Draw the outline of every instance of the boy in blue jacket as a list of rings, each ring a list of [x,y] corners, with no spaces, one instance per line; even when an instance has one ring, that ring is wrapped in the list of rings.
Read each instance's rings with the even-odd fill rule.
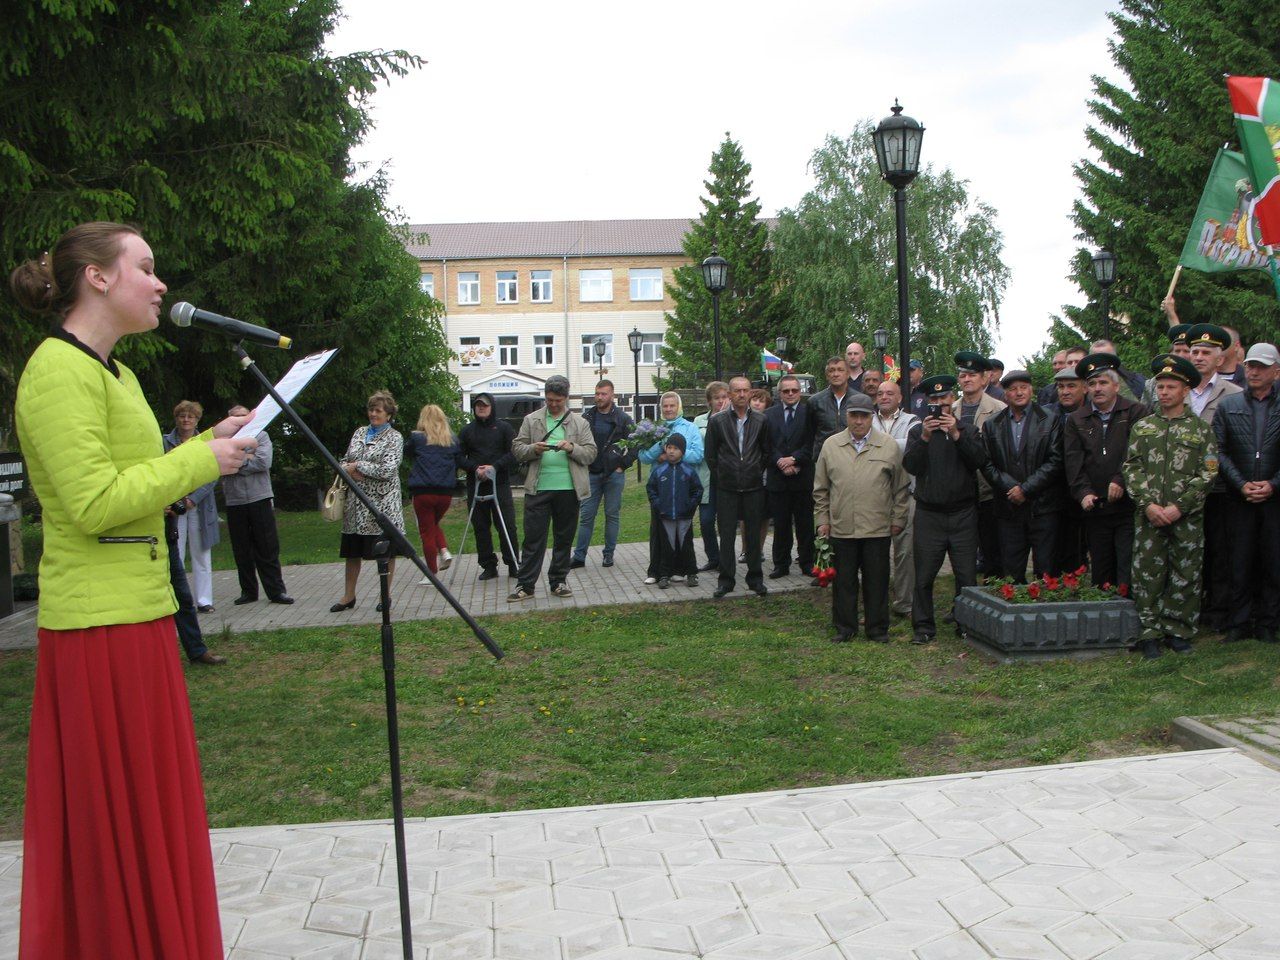
[[[672,576],[685,575],[687,586],[698,586],[697,568],[692,536],[692,519],[700,503],[703,489],[695,468],[683,462],[687,442],[682,434],[673,432],[663,440],[665,460],[655,466],[647,483],[648,498],[655,511],[655,522],[662,526],[657,532],[659,588],[670,588]]]

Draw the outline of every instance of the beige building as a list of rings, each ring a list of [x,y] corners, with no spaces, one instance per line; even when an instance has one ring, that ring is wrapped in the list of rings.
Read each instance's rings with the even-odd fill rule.
[[[675,309],[665,287],[674,281],[673,270],[687,262],[681,243],[692,222],[687,219],[635,220],[429,224],[413,225],[409,250],[420,262],[422,287],[444,304],[443,328],[452,356],[450,367],[462,386],[464,407],[472,392],[515,393],[538,391],[543,380],[557,373],[569,378],[572,398],[590,397],[602,369],[628,408],[636,385],[634,358],[627,339],[633,329],[644,335],[638,366],[641,414],[651,416],[656,398],[653,385],[666,329],[665,313]],[[604,342],[604,357],[597,361],[594,343]]]

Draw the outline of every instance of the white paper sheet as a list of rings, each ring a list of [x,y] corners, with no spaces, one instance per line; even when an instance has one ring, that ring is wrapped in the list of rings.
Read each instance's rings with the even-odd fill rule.
[[[312,354],[302,358],[291,367],[275,386],[277,392],[290,404],[320,371],[338,350],[334,348]],[[267,394],[257,407],[253,418],[235,434],[235,438],[255,437],[267,428],[281,412],[281,408],[274,398]]]

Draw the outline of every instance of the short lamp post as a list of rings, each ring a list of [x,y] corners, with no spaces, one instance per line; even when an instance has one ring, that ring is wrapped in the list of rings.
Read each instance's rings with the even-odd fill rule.
[[[888,331],[883,328],[878,328],[873,331],[873,342],[879,354],[879,368],[883,378],[885,371],[885,352],[887,348],[889,336]]]
[[[719,301],[721,293],[728,287],[729,263],[717,253],[713,246],[712,255],[701,262],[701,269],[705,287],[711,293],[713,302],[713,324],[715,380],[723,380],[719,310]]]
[[[638,370],[640,354],[643,346],[643,335],[636,327],[627,336],[629,346],[633,354],[635,391],[633,401],[633,415],[636,422],[640,421],[639,408],[639,374]],[[637,480],[641,479],[641,464],[637,458]]]
[[[911,117],[903,116],[901,106],[895,101],[891,116],[883,119],[872,134],[878,164],[883,179],[893,187],[896,225],[899,346],[897,363],[902,370],[909,370],[910,352],[910,339],[907,280],[906,209],[905,189],[918,174],[920,153],[924,127]],[[909,409],[911,391],[903,390],[902,409]]]
[[[779,376],[785,375],[786,371],[786,367],[783,361],[788,345],[788,339],[785,335],[781,335],[775,338],[775,352],[779,359],[780,363]]]
[[[1110,289],[1116,278],[1116,256],[1111,252],[1105,249],[1101,249],[1093,256],[1091,261],[1094,278],[1102,292],[1102,312],[1103,318],[1102,337],[1107,340],[1111,340],[1110,325]]]
[[[603,338],[597,338],[593,344],[593,352],[597,362],[597,366],[598,380],[603,378],[604,374],[604,359],[607,349],[607,344]]]

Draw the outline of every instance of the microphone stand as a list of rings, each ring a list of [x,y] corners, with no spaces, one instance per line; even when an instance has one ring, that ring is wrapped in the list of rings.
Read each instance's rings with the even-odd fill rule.
[[[343,480],[349,491],[376,518],[385,538],[377,543],[375,550],[382,604],[381,647],[387,720],[389,757],[402,945],[404,960],[413,960],[406,854],[395,674],[394,637],[390,614],[389,562],[394,550],[414,564],[453,608],[495,659],[502,659],[504,653],[487,632],[447,589],[417,553],[404,534],[373,503],[361,486],[353,481],[342,468],[339,462],[275,388],[244,349],[243,342],[237,342],[230,348],[238,356],[241,367],[250,372],[328,465]]]

